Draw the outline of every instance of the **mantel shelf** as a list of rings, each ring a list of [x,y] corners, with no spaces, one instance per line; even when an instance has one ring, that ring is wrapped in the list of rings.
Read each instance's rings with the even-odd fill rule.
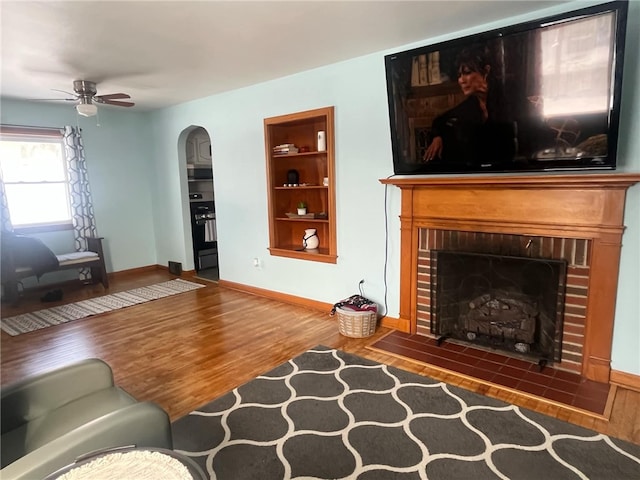
[[[638,173],[595,173],[531,175],[533,174],[495,176],[491,175],[437,176],[402,176],[380,179],[381,183],[394,185],[400,188],[427,187],[467,188],[471,187],[490,188],[539,188],[543,186],[574,189],[580,187],[624,186],[628,187],[640,181],[640,172]]]

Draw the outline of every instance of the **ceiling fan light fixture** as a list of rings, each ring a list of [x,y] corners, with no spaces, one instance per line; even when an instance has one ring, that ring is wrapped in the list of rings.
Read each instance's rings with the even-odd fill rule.
[[[97,114],[97,110],[98,110],[96,105],[91,103],[81,103],[75,106],[78,114],[87,117],[95,116]]]

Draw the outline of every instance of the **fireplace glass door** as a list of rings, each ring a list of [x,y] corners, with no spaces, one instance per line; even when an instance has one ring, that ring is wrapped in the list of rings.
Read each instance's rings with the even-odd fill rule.
[[[559,362],[562,349],[562,323],[566,278],[566,261],[462,252],[446,250],[431,250],[431,331],[437,335],[440,341],[452,339],[481,347],[500,350],[511,355],[546,363]]]

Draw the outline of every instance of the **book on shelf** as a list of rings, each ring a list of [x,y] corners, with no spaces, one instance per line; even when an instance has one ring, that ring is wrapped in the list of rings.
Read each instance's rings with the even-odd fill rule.
[[[419,77],[418,75],[419,81],[419,85],[429,85],[428,74],[428,62],[427,58],[428,58],[426,54],[421,54],[423,55],[419,55],[418,59]]]
[[[298,148],[294,146],[291,146],[287,147],[274,147],[273,149],[273,153],[277,155],[283,155],[291,153],[298,153]]]
[[[415,55],[412,59],[412,64],[411,85],[414,86],[420,86],[419,61],[419,57]]]
[[[435,51],[427,54],[423,54],[413,57],[412,62],[411,83],[412,87],[419,86],[435,85],[443,82],[443,76],[440,69],[440,58],[439,51]]]
[[[429,54],[428,61],[428,77],[430,86],[431,85],[443,83],[442,82],[440,70],[440,60],[439,51],[436,51]]]

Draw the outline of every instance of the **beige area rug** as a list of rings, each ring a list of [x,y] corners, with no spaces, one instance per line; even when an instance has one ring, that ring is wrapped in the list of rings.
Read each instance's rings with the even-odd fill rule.
[[[205,287],[205,285],[178,279],[86,300],[0,319],[0,328],[10,335],[14,336],[52,326],[127,307]]]
[[[102,480],[122,480],[126,479],[145,480],[190,480],[194,479],[186,466],[174,458],[160,452],[152,451],[132,451],[124,453],[109,453],[87,463],[73,468],[56,478],[56,480],[87,480],[91,479]]]

